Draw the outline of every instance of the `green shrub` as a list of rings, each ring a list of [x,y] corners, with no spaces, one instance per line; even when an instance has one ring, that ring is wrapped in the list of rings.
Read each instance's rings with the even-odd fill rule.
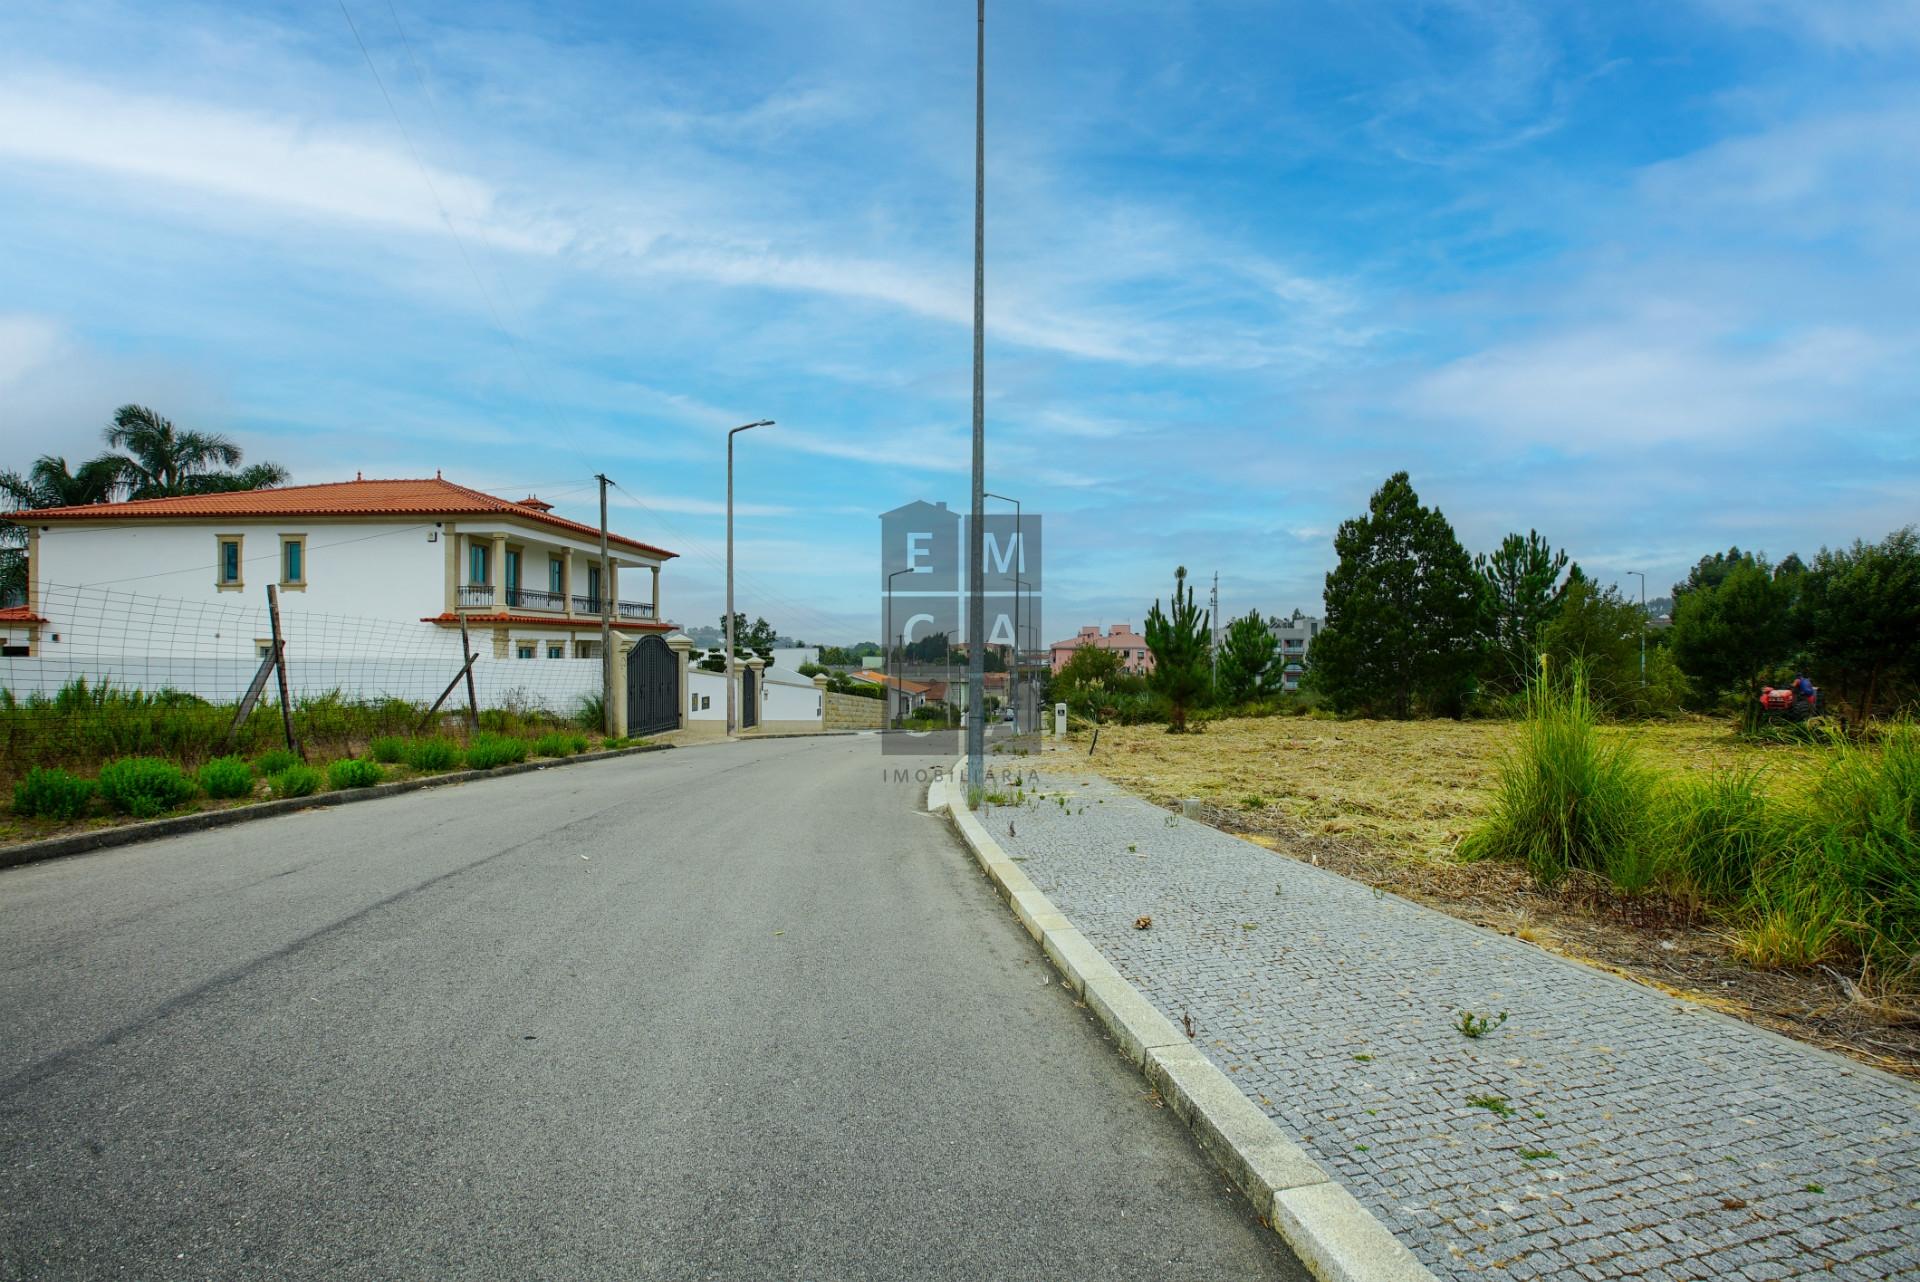
[[[541,736],[532,742],[532,750],[535,755],[545,757],[565,757],[578,750],[574,746],[574,736],[566,733],[556,732]]]
[[[1639,762],[1630,742],[1604,742],[1580,666],[1575,664],[1568,679],[1557,683],[1537,678],[1528,689],[1528,715],[1499,768],[1494,803],[1486,819],[1463,839],[1458,850],[1463,859],[1496,858],[1523,863],[1542,886],[1556,885],[1571,868],[1607,875],[1619,889],[1633,894],[1652,888],[1664,870],[1650,822],[1654,778]]]
[[[370,745],[370,754],[375,762],[389,764],[400,763],[406,755],[407,745],[406,741],[396,736],[383,736],[373,740]]]
[[[587,752],[592,743],[587,735],[576,733],[569,736],[573,751],[577,754]]]
[[[15,787],[13,798],[13,811],[16,816],[56,819],[74,819],[86,809],[96,789],[96,784],[57,768],[33,768]]]
[[[488,734],[474,736],[467,749],[466,760],[469,769],[488,769],[524,761],[528,753],[528,744],[524,739]]]
[[[171,762],[149,757],[129,757],[110,762],[100,770],[99,785],[102,795],[115,810],[139,818],[153,817],[180,806],[193,795],[193,786],[180,768]]]
[[[407,743],[404,758],[407,765],[413,769],[425,773],[437,773],[457,768],[462,762],[462,751],[453,741],[440,737],[413,739]]]
[[[225,756],[206,762],[198,772],[198,781],[201,788],[209,797],[224,799],[243,797],[251,794],[254,786],[254,774],[247,762],[239,756]]]
[[[1801,818],[1770,798],[1761,785],[1760,771],[1746,770],[1711,774],[1699,781],[1675,785],[1664,794],[1659,804],[1664,826],[1660,839],[1670,852],[1674,866],[1702,901],[1728,907],[1747,896],[1759,868],[1788,856],[1801,832]]]
[[[630,746],[634,741],[626,737],[610,737],[602,741],[603,750],[618,750]]]
[[[381,766],[372,761],[353,759],[341,759],[330,764],[327,773],[330,786],[335,790],[341,790],[368,787],[380,783],[383,777]]]
[[[254,768],[261,777],[268,777],[280,774],[292,766],[300,763],[298,756],[288,749],[276,748],[263,753],[256,759]]]
[[[575,723],[582,728],[590,730],[600,730],[605,724],[605,708],[603,696],[599,694],[587,694],[580,697],[576,706]]]
[[[309,796],[320,791],[325,781],[324,777],[318,769],[304,764],[294,764],[272,776],[268,783],[275,798],[293,798]]]

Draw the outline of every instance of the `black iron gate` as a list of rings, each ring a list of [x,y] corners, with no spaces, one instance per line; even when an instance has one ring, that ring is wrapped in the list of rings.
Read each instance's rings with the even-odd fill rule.
[[[759,705],[757,675],[754,669],[750,667],[739,668],[742,701],[741,718],[742,729],[757,727]]]
[[[680,693],[677,656],[660,636],[651,634],[640,639],[627,656],[627,704],[628,735],[635,736],[675,729],[680,725]]]

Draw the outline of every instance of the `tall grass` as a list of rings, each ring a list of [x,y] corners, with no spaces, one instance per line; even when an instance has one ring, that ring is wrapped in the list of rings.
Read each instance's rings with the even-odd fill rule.
[[[1495,802],[1487,822],[1463,839],[1458,852],[1467,859],[1496,858],[1522,862],[1542,886],[1554,886],[1573,868],[1604,874],[1628,892],[1650,889],[1660,872],[1653,843],[1652,802],[1655,794],[1654,775],[1640,763],[1630,741],[1603,739],[1582,671],[1576,666],[1565,680],[1538,679],[1529,687],[1520,738],[1500,762]]]
[[[1694,780],[1661,782],[1639,761],[1632,740],[1602,737],[1596,713],[1577,669],[1563,682],[1536,681],[1530,688],[1518,740],[1501,763],[1493,806],[1484,822],[1460,843],[1462,857],[1504,859],[1524,864],[1542,886],[1553,886],[1575,868],[1602,874],[1626,894],[1656,892],[1691,900],[1732,924],[1738,952],[1756,966],[1803,967],[1826,963],[1856,964],[1886,990],[1920,993],[1920,727],[1908,721],[1883,728],[1871,744],[1827,734],[1815,783],[1797,795],[1771,790],[1756,770],[1722,770]]]

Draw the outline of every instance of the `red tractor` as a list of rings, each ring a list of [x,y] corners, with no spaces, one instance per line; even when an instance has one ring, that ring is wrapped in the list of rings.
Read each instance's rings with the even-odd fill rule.
[[[1823,693],[1804,678],[1799,678],[1792,685],[1777,688],[1770,686],[1763,687],[1759,697],[1760,709],[1760,723],[1764,725],[1803,724],[1826,713]]]

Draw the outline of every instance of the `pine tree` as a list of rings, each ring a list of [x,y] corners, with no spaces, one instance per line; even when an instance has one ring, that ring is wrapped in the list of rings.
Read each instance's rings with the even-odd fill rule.
[[[1474,566],[1489,588],[1491,616],[1490,672],[1493,679],[1514,688],[1522,686],[1533,671],[1543,629],[1553,616],[1565,587],[1559,578],[1570,562],[1565,551],[1555,552],[1537,532],[1529,530],[1528,535],[1508,534],[1494,553],[1477,556]]]
[[[1277,639],[1257,610],[1244,617],[1235,619],[1227,628],[1219,660],[1219,695],[1224,702],[1238,703],[1270,694],[1279,686],[1280,671],[1274,661],[1278,647]]]
[[[1485,584],[1441,512],[1421,505],[1405,471],[1392,475],[1372,497],[1367,514],[1342,523],[1334,543],[1340,561],[1326,579],[1327,627],[1314,642],[1314,680],[1337,708],[1407,717],[1419,706],[1431,715],[1458,715],[1485,647],[1488,608]]]
[[[1156,600],[1147,617],[1145,635],[1155,663],[1149,686],[1169,701],[1171,733],[1186,733],[1188,708],[1206,692],[1210,683],[1210,616],[1195,604],[1193,589],[1186,585],[1186,568],[1178,566],[1168,615]]]

